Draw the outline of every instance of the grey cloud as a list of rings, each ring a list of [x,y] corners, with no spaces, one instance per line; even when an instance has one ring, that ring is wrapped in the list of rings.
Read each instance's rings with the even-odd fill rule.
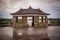
[[[44,0],[48,3],[53,3],[60,2],[60,0]]]
[[[8,11],[11,12],[17,11],[19,8],[24,8],[24,7],[26,8],[29,7],[31,4],[34,9],[35,6],[36,8],[41,8],[43,11],[50,13],[51,15],[50,17],[52,17],[55,14],[55,16],[54,16],[55,17],[55,16],[58,16],[60,12],[60,0],[5,0],[5,1],[4,0],[0,0],[0,13],[2,15],[1,11],[3,11],[3,14],[4,14],[4,11],[7,11],[5,13],[8,13],[9,14]],[[31,2],[33,2],[31,3]],[[33,4],[32,4],[33,3]]]

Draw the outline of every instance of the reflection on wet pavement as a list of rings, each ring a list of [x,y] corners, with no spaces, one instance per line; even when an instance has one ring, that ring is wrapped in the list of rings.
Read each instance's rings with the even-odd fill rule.
[[[18,34],[20,33],[24,34],[23,33],[29,34],[27,35],[38,34],[46,34],[47,32],[47,28],[36,28],[31,27],[23,29],[18,29]]]
[[[50,39],[51,40],[60,40],[60,26],[52,26],[54,27],[50,26],[48,28],[48,35]]]
[[[48,36],[50,38],[50,40],[60,40],[60,26],[49,26],[47,30],[48,31]],[[0,28],[0,40],[12,40],[12,37],[13,37],[13,28],[12,27],[4,27],[4,28]],[[38,30],[42,30],[39,28],[37,29],[30,28],[27,30],[26,31],[28,31],[28,34],[30,34],[30,33],[33,34],[33,33],[38,33],[38,34],[43,31],[41,31],[40,32]],[[20,29],[20,32],[22,32],[25,31],[25,29],[24,30]],[[22,34],[22,33],[19,33]],[[29,33],[29,32],[31,32]]]
[[[0,28],[0,40],[12,40],[13,36],[13,29],[10,27],[3,27],[5,28]]]

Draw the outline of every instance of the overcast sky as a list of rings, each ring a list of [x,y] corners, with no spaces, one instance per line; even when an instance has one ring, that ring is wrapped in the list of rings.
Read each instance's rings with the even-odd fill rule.
[[[5,17],[9,18],[13,17],[9,14],[12,13],[13,13],[17,11],[21,8],[28,8],[30,6],[33,8],[41,8],[39,9],[45,12],[50,14],[51,15],[47,17],[52,18],[60,18],[60,0],[0,0],[0,17]]]

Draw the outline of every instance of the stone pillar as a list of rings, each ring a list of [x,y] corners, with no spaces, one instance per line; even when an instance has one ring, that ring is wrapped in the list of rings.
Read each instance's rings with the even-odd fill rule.
[[[23,27],[27,27],[27,16],[22,16],[22,19]]]
[[[34,27],[38,27],[39,19],[39,17],[38,16],[34,16]]]
[[[16,27],[16,23],[18,23],[18,17],[14,16],[13,17],[13,27]]]
[[[45,22],[48,23],[48,19],[46,15],[45,18]]]
[[[45,17],[46,27],[48,27],[48,19],[46,15]]]
[[[13,15],[13,27],[15,27],[16,19],[15,15],[14,17]]]

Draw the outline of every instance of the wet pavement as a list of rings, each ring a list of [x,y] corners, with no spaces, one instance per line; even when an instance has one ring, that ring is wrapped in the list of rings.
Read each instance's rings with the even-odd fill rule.
[[[52,26],[54,27],[50,26],[48,28],[48,36],[50,39],[51,40],[60,40],[60,26]]]
[[[48,37],[50,40],[60,40],[60,26],[49,26],[47,30],[48,32],[47,33],[48,33]],[[12,27],[4,27],[4,28],[0,28],[0,40],[12,40],[13,37],[13,28]],[[27,30],[28,32],[29,33],[30,30],[30,33],[34,33],[34,31],[36,31],[35,33],[38,33],[39,34],[40,33],[38,30],[42,30],[38,28],[38,29],[33,29],[33,28],[31,28],[29,30]],[[25,31],[25,29],[24,30],[21,29],[21,31],[20,32],[22,32]],[[44,33],[46,33],[44,30],[46,30],[45,28],[44,30],[43,29]],[[43,32],[41,31],[41,32]],[[21,34],[21,33],[20,34]]]
[[[20,34],[24,35],[22,34],[24,33],[28,35],[39,34],[46,34],[47,32],[47,28],[38,28],[28,27],[30,28],[26,28],[18,29],[18,35]],[[15,28],[15,30],[16,30],[16,29]]]

